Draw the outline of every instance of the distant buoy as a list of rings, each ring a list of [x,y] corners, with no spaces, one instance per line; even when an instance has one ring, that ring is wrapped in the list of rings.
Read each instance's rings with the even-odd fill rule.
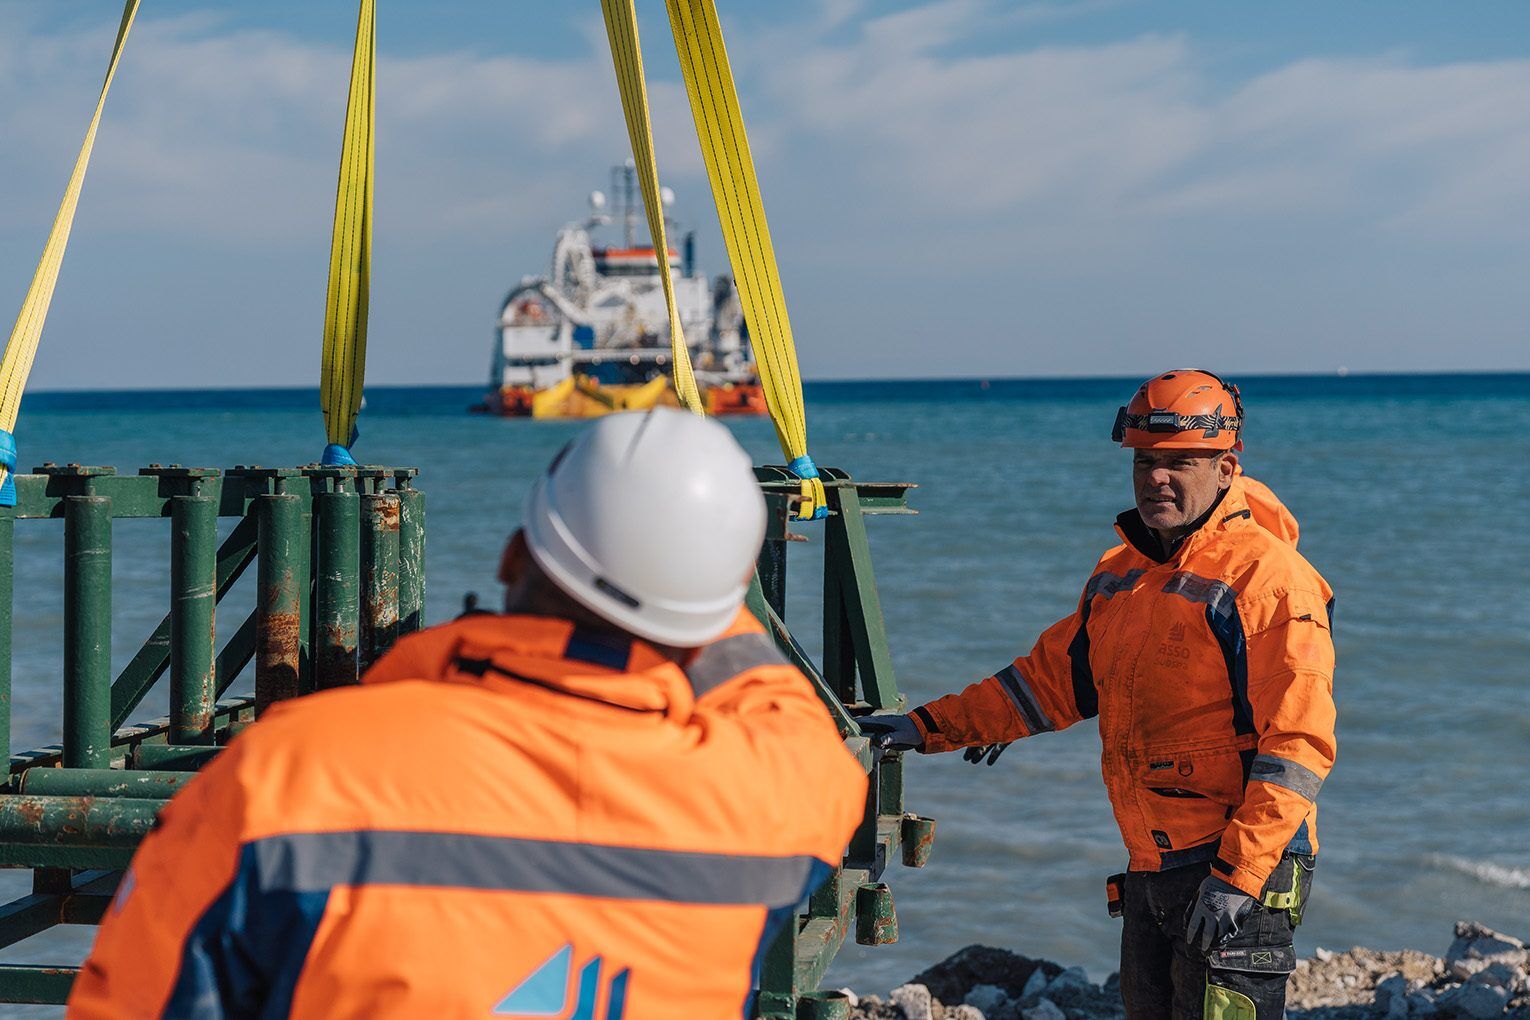
[[[1340,377],[1346,377],[1349,373],[1347,366],[1339,366],[1337,370],[1337,375]]]
[[[981,390],[986,390],[990,389],[991,385],[990,380],[981,380],[979,385]]]

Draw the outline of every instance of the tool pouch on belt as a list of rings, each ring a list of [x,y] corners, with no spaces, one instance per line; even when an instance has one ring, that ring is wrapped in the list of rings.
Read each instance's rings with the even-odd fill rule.
[[[1286,911],[1293,929],[1301,923],[1302,913],[1310,888],[1315,862],[1311,856],[1287,854],[1267,881],[1260,903],[1271,911]]]
[[[1122,917],[1124,912],[1124,885],[1126,878],[1125,872],[1109,876],[1106,880],[1107,908],[1110,916],[1116,918]]]

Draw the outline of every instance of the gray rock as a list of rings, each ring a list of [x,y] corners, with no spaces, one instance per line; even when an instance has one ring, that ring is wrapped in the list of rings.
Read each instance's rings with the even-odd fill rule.
[[[1394,973],[1378,983],[1375,990],[1375,1004],[1378,1009],[1389,1014],[1394,1011],[1394,1003],[1401,1002],[1405,1014],[1407,996],[1409,992],[1408,983],[1401,973]]]
[[[1032,973],[1023,988],[1020,997],[1022,1001],[1031,1000],[1041,995],[1046,988],[1048,983],[1046,975],[1039,965]]]
[[[1423,1018],[1432,1017],[1436,1012],[1436,997],[1433,991],[1428,989],[1421,989],[1410,994],[1406,999],[1410,1018]]]
[[[1043,998],[1033,1007],[1021,1011],[1022,1020],[1066,1020],[1066,1016],[1060,1007],[1047,998]]]
[[[1463,921],[1456,924],[1455,937],[1445,957],[1447,970],[1463,981],[1493,963],[1502,962],[1515,969],[1527,963],[1526,945],[1521,940],[1498,932],[1476,923]]]
[[[1332,951],[1321,947],[1317,947],[1314,952],[1315,958],[1322,962],[1330,962],[1336,954]]]
[[[980,984],[973,987],[965,996],[964,1003],[974,1007],[986,1016],[997,1012],[999,1008],[1010,1001],[1008,994],[1000,987],[990,984]]]
[[[1500,960],[1485,965],[1469,978],[1467,983],[1476,984],[1484,984],[1504,988],[1512,991],[1523,970]]]
[[[1047,984],[1046,989],[1048,993],[1082,990],[1091,990],[1095,987],[1089,980],[1086,971],[1081,967],[1076,966],[1067,968],[1055,978]]]
[[[945,1007],[944,1016],[946,1020],[986,1020],[984,1012],[972,1005],[966,1003],[952,1007]]]
[[[933,1004],[930,991],[926,986],[919,984],[906,984],[892,990],[889,997],[890,1001],[901,1009],[906,1020],[933,1020]]]
[[[1463,984],[1441,996],[1438,1002],[1441,1007],[1448,1009],[1458,1017],[1474,1020],[1488,1020],[1501,1016],[1509,1000],[1509,991],[1486,984]]]
[[[1114,972],[1106,978],[1101,990],[1107,994],[1119,994],[1120,988],[1120,976],[1119,972]]]

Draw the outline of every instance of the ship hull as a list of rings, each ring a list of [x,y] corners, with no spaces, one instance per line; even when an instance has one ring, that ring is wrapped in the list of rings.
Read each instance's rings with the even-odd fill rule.
[[[484,405],[485,412],[503,417],[550,419],[585,419],[628,410],[644,410],[657,406],[679,406],[679,400],[666,376],[637,384],[603,384],[585,376],[573,376],[545,389],[535,390],[529,387],[507,386],[489,394]],[[701,392],[706,412],[713,416],[759,416],[767,413],[762,387],[756,383],[738,383],[702,387]]]

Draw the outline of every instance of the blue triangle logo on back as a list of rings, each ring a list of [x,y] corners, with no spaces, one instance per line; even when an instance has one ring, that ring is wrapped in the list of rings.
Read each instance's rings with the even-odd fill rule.
[[[572,945],[568,944],[557,951],[504,997],[493,1009],[492,1015],[513,1015],[535,1017],[551,1017],[561,1015],[566,1006],[572,959]]]

